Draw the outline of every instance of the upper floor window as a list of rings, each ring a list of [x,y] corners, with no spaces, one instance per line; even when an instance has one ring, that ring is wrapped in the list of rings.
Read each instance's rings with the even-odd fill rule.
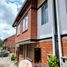
[[[28,29],[28,15],[27,15],[23,18],[22,29],[24,31]]]
[[[67,0],[65,0],[66,11],[67,13]]]
[[[20,33],[20,23],[17,27],[17,35],[21,34]]]
[[[42,19],[41,25],[46,24],[48,21],[48,3],[46,2],[42,7],[41,9]]]

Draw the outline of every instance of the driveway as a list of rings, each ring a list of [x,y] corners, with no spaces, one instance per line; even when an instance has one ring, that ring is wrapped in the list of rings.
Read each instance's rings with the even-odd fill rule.
[[[13,64],[15,63],[11,61],[10,57],[2,57],[4,58],[0,57],[0,67],[17,67]]]

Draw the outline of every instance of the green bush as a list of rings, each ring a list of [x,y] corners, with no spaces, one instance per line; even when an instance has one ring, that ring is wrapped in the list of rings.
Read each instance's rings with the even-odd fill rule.
[[[59,67],[59,58],[58,58],[55,56],[50,56],[48,61],[49,67]]]
[[[11,59],[12,61],[16,60],[16,54],[12,53],[11,55]]]

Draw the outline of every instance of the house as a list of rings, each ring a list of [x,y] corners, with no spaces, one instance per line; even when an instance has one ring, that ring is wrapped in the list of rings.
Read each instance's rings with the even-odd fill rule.
[[[10,52],[13,53],[15,52],[15,35],[11,36],[5,39],[4,42],[4,46],[7,47]]]
[[[33,63],[41,63],[47,65],[48,63],[48,59],[49,55],[57,55],[59,57],[60,61],[60,67],[63,65],[64,67],[66,66],[67,58],[67,22],[66,24],[67,20],[67,0],[55,0],[57,1],[53,0],[33,0],[35,1],[31,0],[25,0],[25,1],[15,20],[13,24],[13,27],[16,27],[16,40],[15,38],[16,46],[16,50],[18,54],[18,58],[20,62],[23,59],[27,59],[31,61]]]

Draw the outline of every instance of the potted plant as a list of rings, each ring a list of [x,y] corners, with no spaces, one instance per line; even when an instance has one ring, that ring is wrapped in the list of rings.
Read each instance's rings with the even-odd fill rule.
[[[11,60],[13,61],[16,60],[16,55],[13,53],[11,56]]]

